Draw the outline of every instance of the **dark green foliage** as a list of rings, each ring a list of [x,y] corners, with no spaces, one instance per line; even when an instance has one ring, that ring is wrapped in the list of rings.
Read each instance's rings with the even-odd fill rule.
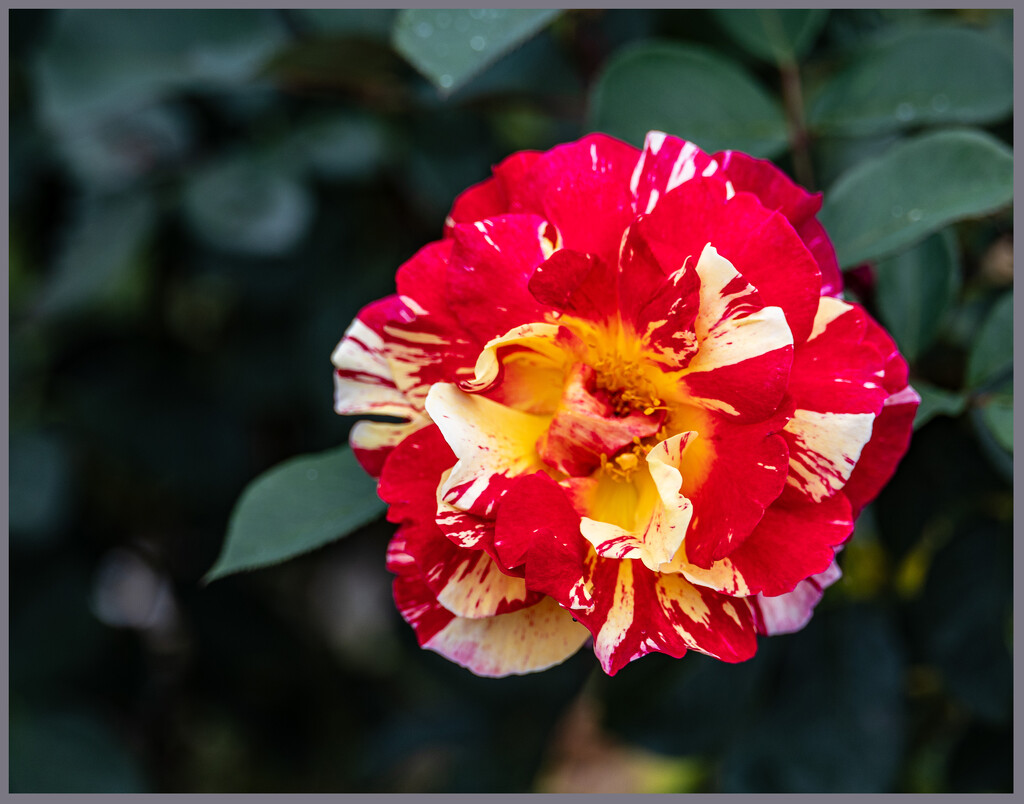
[[[89,11],[10,11],[10,577],[10,789],[14,792],[512,792],[533,790],[557,762],[569,710],[589,700],[611,744],[689,761],[687,781],[651,783],[665,792],[1006,792],[1012,789],[1012,137],[1012,11],[578,10],[500,14],[419,10]],[[798,181],[825,194],[822,214],[845,270],[848,291],[889,327],[910,362],[911,380],[924,397],[911,450],[839,559],[845,573],[802,633],[763,641],[756,659],[732,666],[695,654],[678,661],[654,654],[604,678],[588,648],[546,673],[497,681],[477,678],[418,645],[392,605],[384,549],[394,529],[343,445],[351,422],[333,414],[330,353],[359,307],[392,291],[396,267],[439,233],[454,197],[515,149],[545,149],[598,128],[637,143],[654,127],[713,149],[734,147],[774,159]],[[308,539],[285,541],[264,510],[282,511]],[[201,583],[223,550],[214,577],[296,556],[289,562]]]

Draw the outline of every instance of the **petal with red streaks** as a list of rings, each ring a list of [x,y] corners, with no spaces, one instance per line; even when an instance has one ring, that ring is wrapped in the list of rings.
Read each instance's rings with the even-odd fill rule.
[[[504,406],[479,395],[467,394],[452,384],[436,384],[432,388],[425,403],[428,413],[440,429],[458,460],[441,489],[442,499],[460,510],[480,516],[492,516],[500,499],[516,476],[541,469],[543,465],[535,450],[535,444],[548,425],[550,418],[521,412]]]
[[[558,146],[543,154],[532,163],[515,186],[506,187],[512,211],[537,212],[555,225],[561,235],[564,247],[594,254],[613,265],[624,232],[633,216],[633,198],[629,186],[630,178],[640,155],[639,149],[603,134],[591,134],[576,142]]]
[[[693,430],[700,434],[689,446],[680,463],[680,471],[683,479],[681,491],[693,503],[694,511],[686,539],[686,554],[691,563],[708,569],[714,561],[724,558],[743,543],[761,519],[766,508],[778,498],[785,486],[788,469],[788,451],[786,441],[779,433],[787,419],[783,413],[761,422],[744,425],[736,423],[710,412],[689,408],[677,410],[670,422],[673,429]]]
[[[796,632],[802,629],[810,620],[814,608],[822,597],[825,589],[841,577],[841,572],[837,563],[833,560],[832,564],[823,572],[801,581],[793,591],[774,597],[759,595],[749,599],[754,610],[758,632],[769,636]]]
[[[649,512],[644,521],[635,522],[632,527],[583,517],[580,527],[581,533],[594,547],[599,556],[617,559],[639,559],[648,569],[656,571],[664,563],[670,562],[686,535],[693,511],[692,502],[680,493],[682,478],[679,467],[689,441],[697,435],[693,431],[678,434],[659,443],[647,454],[647,469],[658,496],[645,507],[639,500],[635,507],[640,520],[646,507]],[[639,473],[637,481],[646,476]]]
[[[758,293],[714,247],[709,245],[703,251],[694,269],[700,280],[700,306],[694,322],[697,342],[697,351],[680,373],[679,387],[681,396],[691,403],[746,420],[763,419],[778,407],[785,393],[793,354],[793,337],[782,310],[777,307],[763,307]]]
[[[853,531],[853,518],[849,502],[842,492],[818,504],[776,505],[770,507],[749,537],[735,550],[706,569],[687,563],[684,551],[674,564],[690,582],[731,595],[745,596],[753,594],[778,595],[790,592],[807,577],[824,571],[832,563],[835,546],[841,544]]]
[[[485,619],[452,618],[446,625],[420,644],[424,647],[433,650],[480,676],[497,677],[535,672],[560,664],[576,652],[590,636],[588,630],[573,619],[571,615],[549,598],[545,598],[534,605]]]
[[[480,343],[485,343],[522,324],[543,321],[547,308],[539,304],[528,289],[527,284],[535,269],[559,247],[557,231],[540,216],[516,214],[497,217],[455,226],[453,234],[455,242],[447,272],[447,299],[452,313],[464,329]]]
[[[651,212],[658,202],[659,198],[685,182],[697,176],[707,178],[719,172],[719,163],[693,143],[655,131],[647,133],[642,154],[634,170],[630,185],[635,198],[634,209],[639,215]]]

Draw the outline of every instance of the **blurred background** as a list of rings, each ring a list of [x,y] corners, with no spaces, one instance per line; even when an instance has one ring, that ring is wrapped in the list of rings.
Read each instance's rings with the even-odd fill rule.
[[[324,11],[10,11],[9,219],[10,427],[10,791],[15,792],[479,791],[483,792],[1004,791],[1012,790],[1012,190],[1012,11]],[[640,144],[645,130],[657,127],[713,150],[732,147],[770,158],[825,199],[850,291],[894,332],[924,399],[910,452],[840,558],[844,574],[802,633],[764,641],[755,660],[730,666],[693,653],[678,661],[653,654],[607,679],[589,649],[539,676],[482,680],[417,645],[393,607],[383,553],[393,526],[380,521],[288,563],[200,584],[220,552],[233,504],[251,479],[284,459],[342,444],[352,423],[333,414],[330,352],[360,306],[392,291],[395,268],[439,233],[452,199],[514,149],[544,149],[598,129]],[[881,210],[880,234],[857,246],[853,210]],[[925,160],[920,142],[936,134],[963,149]],[[881,186],[876,177],[921,165],[926,168]]]

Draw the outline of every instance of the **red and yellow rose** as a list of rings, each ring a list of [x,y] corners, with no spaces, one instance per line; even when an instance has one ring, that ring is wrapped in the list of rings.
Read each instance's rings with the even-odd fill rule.
[[[821,203],[769,163],[732,151],[709,155],[690,143],[652,131],[642,150],[598,133],[542,153],[514,153],[455,201],[441,240],[425,246],[398,270],[397,293],[362,309],[334,353],[337,413],[389,416],[355,424],[349,440],[361,464],[375,477],[397,531],[387,551],[396,602],[421,644],[484,676],[537,671],[563,661],[589,640],[608,674],[652,650],[680,658],[689,648],[735,663],[755,654],[758,635],[795,631],[806,623],[824,588],[839,576],[834,554],[851,533],[855,517],[888,480],[907,447],[918,396],[907,384],[907,367],[889,336],[860,306],[839,299],[842,283],[830,241],[815,216]]]

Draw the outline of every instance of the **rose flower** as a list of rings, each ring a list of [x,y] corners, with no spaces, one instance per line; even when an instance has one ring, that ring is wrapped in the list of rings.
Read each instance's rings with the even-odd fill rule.
[[[839,299],[842,282],[830,241],[815,217],[822,199],[800,188],[768,162],[730,151],[709,155],[690,143],[652,131],[642,150],[598,133],[548,151],[514,153],[455,201],[441,240],[426,245],[397,271],[397,294],[364,307],[333,354],[337,413],[387,416],[354,425],[349,441],[399,526],[387,552],[397,606],[423,645],[485,677],[532,672],[560,663],[590,640],[602,667],[609,675],[652,650],[680,658],[689,648],[734,663],[754,656],[758,637],[802,629],[825,588],[840,576],[834,555],[853,530],[855,516],[886,484],[907,447],[918,398],[893,341],[861,307]]]

